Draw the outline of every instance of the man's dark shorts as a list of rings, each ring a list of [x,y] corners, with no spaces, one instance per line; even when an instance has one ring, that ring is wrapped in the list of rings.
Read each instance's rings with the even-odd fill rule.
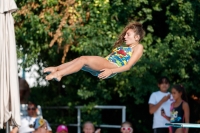
[[[169,133],[169,128],[154,128],[153,131],[153,133]]]

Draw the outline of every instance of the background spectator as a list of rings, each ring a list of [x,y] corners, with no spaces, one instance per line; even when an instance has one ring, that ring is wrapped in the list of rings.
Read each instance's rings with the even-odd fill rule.
[[[93,132],[97,133],[101,133],[100,132],[101,129],[97,129],[95,132],[95,128],[93,123],[89,121],[88,121],[84,123],[83,128],[83,132],[86,133],[95,133]]]
[[[172,100],[170,100],[170,93],[168,91],[170,84],[169,79],[167,77],[163,76],[158,81],[158,83],[159,91],[153,92],[150,97],[149,100],[149,112],[154,115],[153,118],[153,132],[156,133],[169,133],[168,125],[167,127],[165,124],[165,123],[169,123],[169,121],[163,117],[162,118],[161,112],[162,114],[163,110],[168,117],[170,114],[170,107]]]
[[[52,133],[52,130],[49,129],[51,129],[47,121],[47,120],[44,119],[40,117],[38,117],[35,121],[33,126],[34,130],[33,133]]]
[[[19,133],[25,133],[34,131],[34,130],[33,126],[35,121],[38,117],[38,109],[36,104],[32,102],[30,102],[28,103],[27,112],[28,116],[22,117],[21,121],[21,125],[19,129]],[[50,126],[48,126],[48,130],[51,131],[52,129],[51,130]]]
[[[68,129],[67,126],[63,125],[59,125],[57,128],[56,133],[68,133]]]
[[[120,128],[121,133],[133,133],[133,131],[134,131],[131,123],[127,121],[123,122],[121,125],[121,130]]]

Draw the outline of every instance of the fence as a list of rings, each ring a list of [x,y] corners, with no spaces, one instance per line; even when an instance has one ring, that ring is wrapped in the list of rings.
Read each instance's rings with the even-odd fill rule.
[[[92,108],[97,109],[121,109],[122,111],[122,121],[123,123],[126,119],[126,106],[121,106],[105,105],[97,105]],[[77,123],[75,124],[67,124],[70,126],[76,126],[77,128],[77,133],[81,133],[81,109],[85,107],[83,106],[75,106],[75,107],[77,110]],[[48,109],[69,109],[69,107],[67,106],[53,106],[51,107],[43,107],[41,108]],[[122,126],[120,125],[111,125],[102,124],[98,125],[99,127],[110,128],[119,128]]]

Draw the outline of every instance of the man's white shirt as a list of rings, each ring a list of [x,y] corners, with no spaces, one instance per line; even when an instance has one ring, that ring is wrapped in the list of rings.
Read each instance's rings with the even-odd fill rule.
[[[162,116],[161,115],[161,109],[164,109],[166,115],[169,116],[170,116],[170,108],[171,104],[173,101],[171,97],[169,98],[171,99],[169,99],[160,106],[157,110],[158,111],[155,111],[153,115],[154,115],[153,118],[153,130],[154,128],[158,128],[169,127],[165,125],[165,123],[169,123],[169,121],[165,118]],[[159,91],[155,92],[153,92],[150,97],[149,100],[149,102],[147,103],[154,105],[155,105],[165,96],[169,95],[171,93],[167,92],[166,93]]]

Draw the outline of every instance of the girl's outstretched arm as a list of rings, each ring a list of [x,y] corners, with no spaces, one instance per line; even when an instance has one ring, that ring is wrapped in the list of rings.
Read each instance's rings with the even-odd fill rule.
[[[189,123],[189,117],[190,111],[189,110],[189,106],[187,102],[183,102],[183,106],[184,114],[185,123]],[[183,133],[188,133],[188,128],[185,129],[187,130]]]
[[[121,67],[116,68],[112,69],[106,69],[108,68],[100,70],[103,72],[98,75],[98,76],[100,79],[104,79],[110,76],[111,74],[116,73],[124,72],[125,71],[130,70],[131,67],[135,64],[136,64],[136,63],[141,57],[143,53],[143,46],[140,44],[138,44],[138,46],[134,48],[134,51],[130,59],[127,64]]]

